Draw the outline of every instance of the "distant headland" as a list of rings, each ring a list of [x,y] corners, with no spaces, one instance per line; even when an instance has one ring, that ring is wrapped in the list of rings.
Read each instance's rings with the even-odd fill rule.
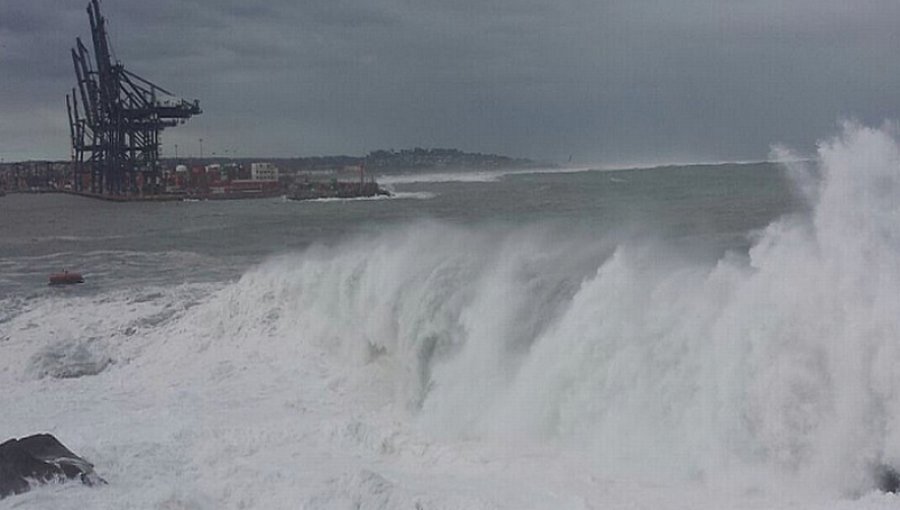
[[[494,154],[466,152],[453,148],[425,148],[418,147],[410,149],[383,149],[371,151],[365,156],[336,155],[283,158],[220,158],[214,157],[202,158],[205,163],[226,164],[230,162],[247,163],[264,160],[276,166],[286,173],[336,169],[347,167],[365,166],[369,173],[383,173],[425,171],[436,169],[499,169],[528,168],[547,165],[524,158],[516,158]],[[175,160],[163,158],[164,162],[171,163]],[[195,157],[188,160],[195,161]]]
[[[400,150],[388,149],[374,150],[363,156],[340,155],[281,158],[255,157],[251,158],[210,156],[204,157],[160,158],[161,182],[153,184],[161,195],[218,195],[223,198],[238,198],[276,194],[292,188],[298,183],[331,175],[331,179],[357,179],[362,171],[371,179],[380,174],[423,172],[438,170],[478,170],[530,168],[548,165],[528,159],[492,154],[467,152],[453,148],[414,148]],[[23,192],[27,193],[64,192],[75,189],[72,165],[69,161],[34,160],[30,161],[0,163],[0,191],[10,193]]]

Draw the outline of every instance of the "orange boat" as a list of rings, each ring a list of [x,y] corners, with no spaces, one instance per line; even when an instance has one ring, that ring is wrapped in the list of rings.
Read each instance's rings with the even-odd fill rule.
[[[64,271],[63,273],[55,273],[50,275],[49,280],[49,285],[66,285],[83,283],[84,279],[80,273]]]

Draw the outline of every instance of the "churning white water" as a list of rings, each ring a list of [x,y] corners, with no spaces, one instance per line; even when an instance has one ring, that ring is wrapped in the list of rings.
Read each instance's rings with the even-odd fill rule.
[[[839,136],[820,145],[816,161],[792,164],[798,191],[809,199],[809,211],[781,218],[754,235],[749,253],[728,253],[713,264],[672,248],[666,241],[623,235],[560,232],[542,224],[512,229],[422,222],[270,259],[230,283],[153,287],[142,291],[20,300],[0,328],[0,403],[6,414],[3,431],[17,436],[48,428],[95,463],[111,485],[98,489],[72,487],[39,491],[0,503],[25,508],[57,507],[230,508],[553,508],[889,507],[899,500],[872,492],[878,466],[900,466],[900,149],[892,131],[847,124]],[[55,378],[73,352],[104,364],[99,374],[72,379]]]

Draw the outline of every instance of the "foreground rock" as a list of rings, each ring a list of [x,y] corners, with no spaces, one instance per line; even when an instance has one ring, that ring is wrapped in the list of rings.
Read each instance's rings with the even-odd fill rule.
[[[89,486],[107,483],[93,471],[93,465],[69,450],[50,434],[40,434],[18,439],[12,439],[0,444],[0,499],[9,496],[26,492],[31,489],[33,485],[72,480],[76,479]]]
[[[881,491],[891,493],[896,493],[900,492],[900,474],[896,469],[889,465],[877,465],[874,470],[874,475],[876,488]]]

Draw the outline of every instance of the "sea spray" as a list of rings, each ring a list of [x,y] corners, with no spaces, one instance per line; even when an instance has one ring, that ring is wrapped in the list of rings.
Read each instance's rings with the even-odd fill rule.
[[[900,330],[900,161],[897,144],[885,131],[847,124],[840,136],[820,146],[817,170],[821,176],[811,218],[793,217],[777,220],[761,233],[746,259],[736,256],[724,257],[715,267],[666,268],[664,248],[623,246],[583,284],[563,316],[537,340],[499,405],[484,411],[484,429],[492,437],[556,438],[588,447],[603,469],[656,473],[673,469],[710,476],[730,466],[766,466],[775,478],[789,474],[813,480],[818,485],[850,492],[866,485],[873,465],[898,462]]]
[[[469,375],[454,392],[470,406],[476,396],[467,385],[476,384],[486,397],[491,387],[499,389],[511,378],[530,344],[552,322],[604,252],[604,243],[567,238],[559,232],[538,225],[507,233],[493,228],[475,230],[423,221],[401,229],[331,247],[315,247],[298,256],[290,255],[275,258],[252,270],[197,309],[190,320],[172,325],[171,336],[193,338],[195,346],[182,349],[244,352],[250,348],[284,360],[300,355],[311,348],[331,353],[341,363],[357,367],[376,364],[389,372],[390,384],[398,405],[416,413],[433,391],[449,391],[450,381],[445,385],[433,371],[442,369],[453,360],[467,360]],[[458,410],[474,421],[480,416],[479,405]],[[473,349],[484,350],[472,356]]]
[[[349,492],[374,502],[386,486],[400,498],[454,494],[509,507],[514,499],[491,496],[496,486],[525,499],[564,493],[589,502],[630,502],[654,491],[658,502],[684,493],[639,481],[664,476],[730,484],[778,495],[782,489],[848,495],[871,489],[888,466],[900,466],[900,251],[897,143],[888,130],[849,125],[835,138],[821,144],[817,158],[798,172],[809,209],[778,219],[751,236],[750,249],[726,254],[714,261],[677,249],[668,237],[598,233],[583,225],[458,226],[425,221],[269,259],[228,283],[98,291],[98,295],[37,297],[27,303],[11,300],[2,320],[0,375],[12,390],[8,402],[27,396],[33,407],[11,417],[13,434],[66,413],[66,427],[88,444],[98,430],[111,439],[95,448],[123,481],[122,502],[134,499],[128,488],[149,486],[143,500],[153,507],[174,484],[211,507],[259,503],[295,490],[325,505]],[[76,380],[22,377],[32,357],[57,341],[54,332],[81,339],[97,336],[114,362],[97,375]]]
[[[431,433],[497,440],[557,441],[589,450],[602,470],[714,477],[730,469],[758,469],[846,492],[864,488],[871,480],[872,465],[900,463],[900,375],[900,297],[900,191],[897,143],[886,131],[847,124],[839,136],[820,145],[813,182],[803,182],[811,213],[779,219],[757,234],[748,254],[730,253],[712,265],[675,256],[664,242],[634,239],[614,244],[584,234],[563,241],[533,228],[505,234],[429,223],[273,261],[247,274],[232,290],[217,337],[243,332],[325,349],[359,366],[378,364],[397,401]]]

